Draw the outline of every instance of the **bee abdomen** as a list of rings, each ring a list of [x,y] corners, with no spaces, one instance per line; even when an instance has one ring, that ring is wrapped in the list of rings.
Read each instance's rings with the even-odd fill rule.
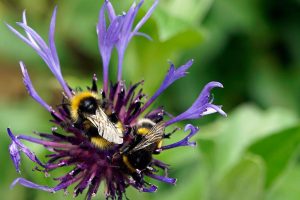
[[[136,169],[142,170],[147,168],[147,166],[151,163],[152,159],[152,152],[147,151],[143,150],[139,150],[141,151],[137,151],[130,154],[126,155],[123,156],[123,160],[128,169],[133,172],[137,170]]]

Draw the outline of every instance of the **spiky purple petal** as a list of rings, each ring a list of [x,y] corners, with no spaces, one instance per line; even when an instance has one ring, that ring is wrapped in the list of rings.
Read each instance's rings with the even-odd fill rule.
[[[49,45],[50,49],[55,65],[59,67],[60,70],[60,65],[58,57],[56,48],[54,38],[55,38],[54,34],[55,36],[55,24],[56,20],[57,6],[56,6],[53,12],[53,13],[50,24],[49,35]]]
[[[28,92],[31,97],[45,108],[50,112],[54,111],[53,110],[38,94],[34,88],[30,79],[28,72],[24,63],[22,62],[20,62],[20,67],[23,75],[23,79],[24,85],[25,85]]]
[[[118,42],[117,41],[116,46],[118,54],[118,80],[119,82],[122,78],[122,70],[124,57],[126,49],[130,41],[134,35],[139,34],[138,32],[144,23],[148,20],[158,3],[158,0],[155,0],[155,1],[151,7],[145,15],[137,24],[133,29],[133,24],[138,11],[142,5],[144,1],[145,0],[141,0],[138,4],[137,7],[135,3],[133,3],[131,7],[128,11],[124,16],[122,23],[122,29],[121,29]]]
[[[135,27],[130,36],[130,39],[135,35],[137,34],[139,30],[145,23],[150,17],[152,14],[154,10],[158,4],[159,0],[155,0],[155,2],[153,4],[142,19],[141,19]]]
[[[107,5],[107,9],[108,15],[110,22],[112,22],[114,20],[116,16],[115,11],[112,5],[109,0],[105,0],[105,4]]]
[[[164,176],[160,176],[152,173],[150,173],[146,175],[154,179],[164,182],[175,185],[177,180],[177,179]]]
[[[219,106],[212,104],[213,99],[211,99],[211,97],[210,93],[212,89],[216,87],[223,88],[222,84],[218,82],[211,82],[207,84],[206,85],[199,95],[198,97],[189,109],[177,116],[173,118],[166,122],[166,126],[168,126],[177,122],[180,121],[188,119],[196,119],[206,115],[211,114],[217,112],[226,117],[226,113],[221,109],[221,106]]]
[[[138,190],[142,192],[152,193],[157,191],[158,187],[152,184],[149,184],[149,187],[145,187],[145,186],[140,187],[136,185],[133,183],[129,184],[134,187]]]
[[[14,165],[17,172],[20,173],[20,167],[21,159],[19,150],[17,144],[14,142],[12,142],[9,147],[10,156],[12,160]]]
[[[199,130],[198,128],[193,126],[194,125],[189,124],[188,123],[185,127],[184,131],[187,132],[189,130],[190,132],[185,138],[175,143],[168,145],[162,147],[162,150],[165,150],[178,147],[183,146],[195,146],[196,144],[195,142],[191,142],[189,141],[191,137],[193,137]]]
[[[154,185],[150,185],[150,187],[148,188],[143,187],[141,190],[143,192],[145,192],[152,193],[157,191],[158,187]]]
[[[34,143],[42,145],[46,147],[59,148],[70,148],[74,147],[74,145],[67,143],[66,144],[59,142],[52,142],[39,139],[24,135],[19,135],[18,138],[20,140],[24,140]]]
[[[36,189],[45,191],[55,193],[53,192],[57,191],[52,188],[45,186],[39,185],[30,181],[26,180],[28,179],[20,178],[18,178],[14,180],[10,187],[13,188],[16,184],[20,184],[26,187]]]
[[[99,14],[99,18],[97,26],[98,44],[99,49],[102,60],[103,66],[103,79],[104,91],[107,92],[108,88],[108,71],[111,55],[112,50],[118,39],[120,30],[121,28],[121,21],[123,17],[124,16],[115,16],[112,6],[106,2],[102,7]],[[106,11],[107,11],[109,16],[110,16],[111,22],[107,29],[106,25],[105,12]]]
[[[193,60],[189,60],[188,62],[176,69],[174,64],[172,63],[170,63],[170,67],[166,76],[158,90],[155,93],[145,104],[141,109],[140,113],[141,113],[149,107],[164,90],[166,89],[177,80],[183,77],[187,74],[187,70],[192,66],[193,62]]]
[[[17,171],[21,170],[19,168],[20,162],[20,156],[18,152],[16,155],[16,150],[15,148],[17,148],[25,154],[29,159],[43,167],[45,166],[36,156],[36,155],[23,144],[19,141],[18,136],[14,136],[10,129],[8,128],[7,130],[8,134],[10,137],[12,141],[11,147],[12,145],[14,149],[13,150],[10,155],[13,161]]]
[[[17,25],[21,27],[25,32],[27,37],[24,36],[11,26],[7,24],[8,28],[27,44],[34,49],[37,53],[44,61],[50,70],[59,82],[69,98],[70,97],[72,96],[71,92],[67,84],[64,80],[62,75],[60,66],[54,41],[55,22],[56,16],[56,12],[57,8],[55,8],[52,16],[49,31],[49,47],[46,43],[36,31],[35,31],[27,25],[26,15],[24,11],[23,16],[23,22],[18,22]]]

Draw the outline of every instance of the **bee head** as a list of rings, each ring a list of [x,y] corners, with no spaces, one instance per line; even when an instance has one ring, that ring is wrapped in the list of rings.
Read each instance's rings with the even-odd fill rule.
[[[86,98],[81,100],[79,104],[79,107],[78,112],[91,114],[95,114],[96,111],[98,107],[97,99],[96,99],[93,97],[88,97]]]
[[[70,101],[70,105],[71,116],[74,121],[77,121],[79,116],[85,113],[86,114],[95,114],[96,111],[98,107],[99,103],[98,104],[99,99],[98,95],[92,92],[88,91],[84,92],[81,92],[76,94]]]

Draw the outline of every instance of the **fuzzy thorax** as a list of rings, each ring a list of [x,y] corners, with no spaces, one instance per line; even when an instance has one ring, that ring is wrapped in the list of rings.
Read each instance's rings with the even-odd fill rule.
[[[70,103],[71,113],[71,117],[74,121],[78,121],[77,120],[79,116],[78,114],[79,106],[82,100],[87,99],[85,98],[90,98],[90,97],[94,98],[98,100],[99,98],[99,97],[96,93],[88,91],[86,91],[78,93],[71,98]]]

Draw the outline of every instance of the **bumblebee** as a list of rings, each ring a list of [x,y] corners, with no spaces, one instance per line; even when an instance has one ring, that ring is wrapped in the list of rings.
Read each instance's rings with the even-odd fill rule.
[[[152,160],[152,155],[158,153],[156,150],[162,147],[162,140],[164,136],[164,132],[165,126],[164,122],[160,122],[156,124],[156,123],[150,120],[145,118],[138,121],[136,127],[133,131],[134,138],[132,143],[121,150],[120,153],[122,156],[123,162],[128,170],[132,173],[136,173],[136,172],[144,170],[148,167]]]
[[[113,114],[110,113],[110,117],[106,114],[101,106],[101,102],[99,96],[95,93],[90,91],[86,91],[77,93],[70,101],[70,109],[71,117],[76,127],[83,129],[85,133],[90,139],[91,142],[97,147],[101,149],[107,148],[115,144],[123,144],[123,130],[122,125]]]

